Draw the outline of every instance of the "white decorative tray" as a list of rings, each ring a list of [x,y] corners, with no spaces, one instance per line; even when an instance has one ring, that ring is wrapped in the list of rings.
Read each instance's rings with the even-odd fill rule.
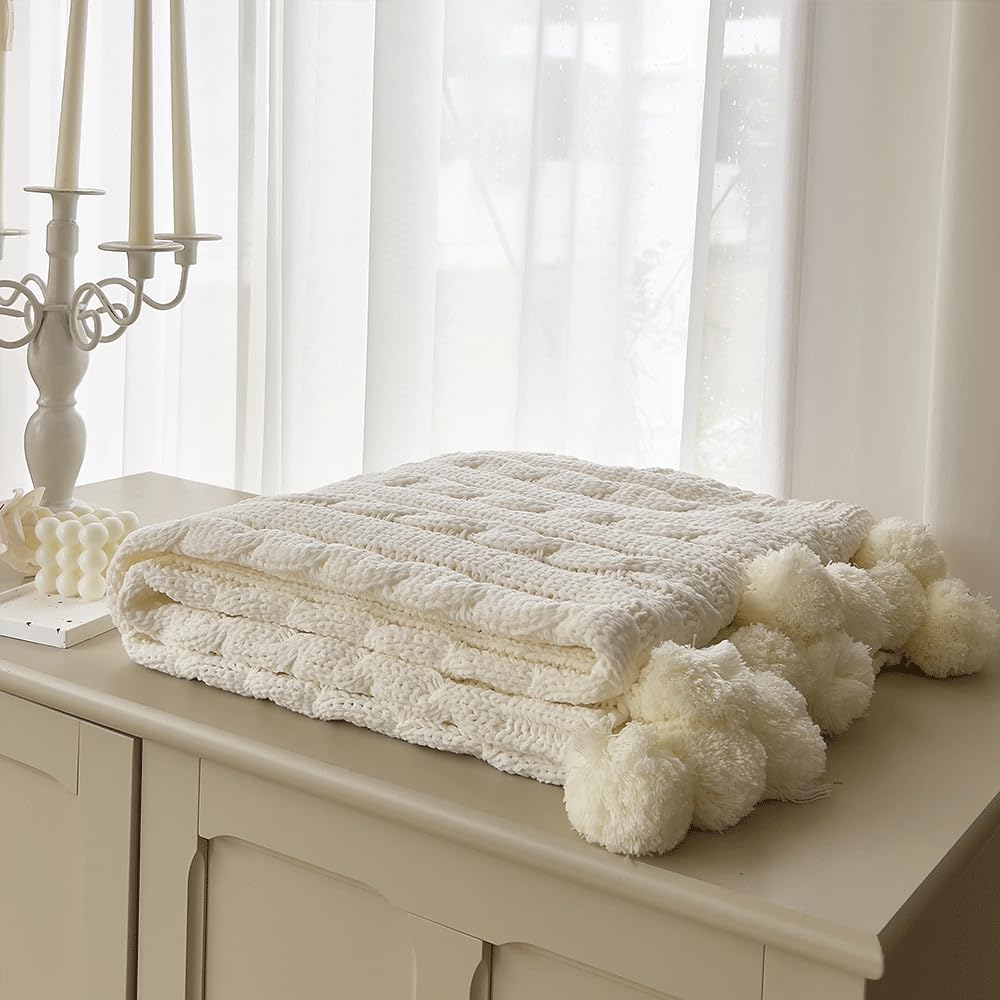
[[[80,598],[64,598],[58,595],[40,595],[31,581],[20,586],[0,593],[0,637],[13,638],[61,648],[67,648],[114,628],[105,600],[87,601]]]

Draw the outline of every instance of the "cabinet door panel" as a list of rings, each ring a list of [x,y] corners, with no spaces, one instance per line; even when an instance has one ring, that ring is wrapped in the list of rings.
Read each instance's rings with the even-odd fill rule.
[[[491,1000],[550,1000],[564,997],[576,1000],[673,1000],[677,999],[606,974],[533,947],[521,944],[506,944],[492,949],[492,983]]]
[[[75,794],[77,790],[80,720],[0,692],[0,756],[11,764],[37,771],[62,785],[67,792]]]
[[[361,885],[230,838],[209,841],[206,936],[205,1000],[271,1000],[282,995],[302,1000],[329,1000],[331,996],[384,998],[409,996],[412,960],[406,913],[390,905],[381,896]]]
[[[248,815],[268,815],[278,833],[302,830],[305,819],[295,807],[283,808],[281,789],[150,742],[143,749],[142,824],[139,883],[138,1000],[272,1000],[276,996],[302,1000],[338,997],[382,1000],[486,1000],[489,983],[489,947],[480,940],[414,914],[367,882],[306,858],[295,850],[294,837],[279,837],[280,843],[268,843],[232,809],[226,791],[238,798],[247,780],[254,786]],[[205,782],[212,772],[222,784]]]
[[[82,919],[82,869],[72,843],[79,837],[79,810],[76,795],[51,778],[16,759],[6,756],[0,758],[0,801],[4,802],[0,834],[0,999],[13,1000],[22,997],[72,997],[80,957],[79,927]]]
[[[219,837],[208,842],[205,942],[205,1000],[271,1000],[278,996],[293,996],[298,1000],[328,1000],[333,996],[395,1000],[486,1000],[488,985],[488,950],[482,942],[399,909],[367,886],[230,837]]]
[[[15,698],[1,696],[0,715],[9,729],[0,728],[0,802],[4,803],[0,828],[0,1000],[76,1000],[127,1000],[134,990],[134,874],[135,806],[138,748],[132,739]]]

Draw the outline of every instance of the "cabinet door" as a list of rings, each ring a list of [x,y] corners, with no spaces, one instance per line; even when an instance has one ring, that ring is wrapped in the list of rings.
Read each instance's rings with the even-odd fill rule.
[[[134,994],[134,875],[138,762],[138,745],[133,739],[12,696],[0,694],[0,993],[0,1000],[92,1000],[125,1000]]]
[[[233,838],[225,837],[210,841],[207,866],[208,902],[205,929],[205,996],[211,1000],[268,1000],[285,995],[300,1000],[329,1000],[330,996],[438,1000],[477,1000],[474,980],[483,956],[482,942],[407,913],[367,886]]]
[[[308,818],[297,810],[302,797],[265,782],[199,761],[179,751],[146,742],[143,751],[138,1000],[272,1000],[276,997],[315,1000],[343,997],[377,1000],[487,1000],[490,948],[479,939],[418,916],[365,877],[344,873],[334,859],[304,849],[288,831],[308,830]],[[265,822],[263,827],[243,821],[243,807]],[[206,788],[206,772],[214,776]]]
[[[420,827],[401,816],[371,808],[366,788],[328,797],[145,741],[143,748],[142,819],[140,858],[138,1000],[267,1000],[280,995],[302,1000],[339,997],[373,1000],[486,1000],[491,990],[495,1000],[552,1000],[562,996],[591,1000],[761,1000],[762,946],[522,862],[449,836],[450,828]]]

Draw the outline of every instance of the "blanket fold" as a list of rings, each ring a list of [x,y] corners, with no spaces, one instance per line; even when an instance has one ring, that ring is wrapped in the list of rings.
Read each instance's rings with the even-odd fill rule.
[[[920,653],[938,674],[979,668],[996,641],[996,618],[984,601],[945,577],[932,535],[905,522],[879,522],[860,507],[835,502],[809,503],[761,496],[673,470],[618,469],[552,455],[477,453],[442,457],[284,497],[258,498],[198,516],[140,529],[127,538],[109,570],[109,604],[129,655],[139,664],[282,705],[315,718],[346,721],[419,744],[478,756],[500,769],[565,786],[569,818],[584,837],[625,854],[672,848],[692,824],[719,830],[743,817],[763,796],[808,798],[820,790],[824,756],[819,727],[839,732],[868,706],[876,664],[887,663],[915,635]],[[926,627],[930,606],[950,633]]]

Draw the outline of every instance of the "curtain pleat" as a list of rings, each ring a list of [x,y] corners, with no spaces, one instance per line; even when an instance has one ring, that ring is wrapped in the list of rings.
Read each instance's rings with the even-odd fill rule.
[[[445,0],[381,0],[375,6],[374,81],[372,112],[371,201],[363,462],[365,469],[380,469],[428,454],[434,385],[438,197],[441,126]]]
[[[995,100],[1000,86],[1000,6],[987,3],[956,4],[953,24],[943,185],[943,207],[932,361],[925,503],[924,516],[933,523],[952,562],[949,568],[989,594],[1000,594],[1000,453],[995,430],[998,422],[996,374],[1000,369],[1000,338],[998,334],[997,263],[1000,259],[1000,209],[996,165],[1000,160],[1000,121]]]

